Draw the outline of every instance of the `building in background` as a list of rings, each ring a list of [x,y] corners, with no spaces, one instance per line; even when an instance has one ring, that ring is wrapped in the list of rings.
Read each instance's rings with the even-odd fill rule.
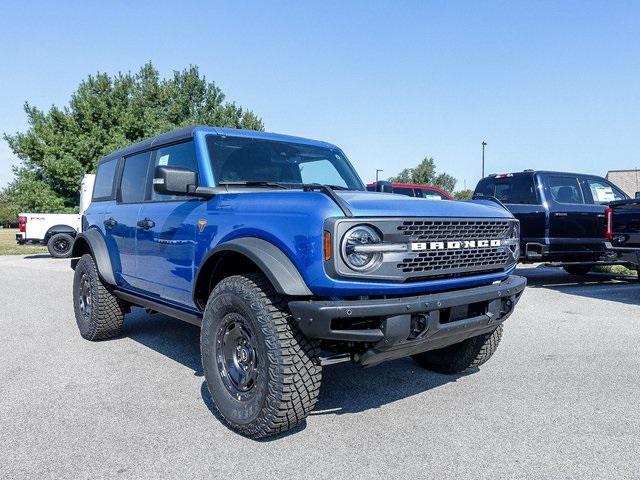
[[[640,170],[636,168],[637,169],[619,170],[612,170],[607,172],[606,179],[610,181],[619,187],[632,198],[634,197],[636,192],[640,192]]]

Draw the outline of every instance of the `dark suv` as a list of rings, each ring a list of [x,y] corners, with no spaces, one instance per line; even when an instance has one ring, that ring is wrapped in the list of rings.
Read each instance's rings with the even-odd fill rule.
[[[479,366],[493,354],[500,340],[503,322],[510,316],[525,286],[525,279],[512,275],[519,256],[519,224],[510,213],[492,202],[428,202],[391,194],[368,192],[342,151],[329,143],[262,132],[195,126],[152,138],[111,154],[99,161],[92,201],[83,218],[83,231],[74,242],[72,266],[75,270],[73,292],[76,320],[82,336],[92,341],[119,335],[128,308],[138,305],[201,326],[201,353],[205,378],[214,403],[224,420],[235,430],[254,438],[289,430],[303,420],[314,407],[319,393],[322,365],[347,359],[365,366],[410,355],[423,367],[452,374]]]
[[[481,179],[475,190],[475,198],[494,198],[501,202],[520,220],[522,261],[544,262],[558,262],[571,274],[585,274],[597,263],[611,264],[622,263],[617,253],[607,249],[606,240],[605,210],[610,202],[629,198],[624,192],[607,180],[598,176],[563,172],[525,170],[527,171],[494,175]]]

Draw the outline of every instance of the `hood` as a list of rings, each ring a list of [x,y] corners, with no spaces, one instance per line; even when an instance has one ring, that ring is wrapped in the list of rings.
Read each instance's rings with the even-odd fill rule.
[[[477,217],[508,218],[513,217],[511,213],[493,202],[484,200],[468,201],[433,200],[410,197],[404,195],[378,192],[358,191],[335,191],[338,196],[347,204],[355,217],[377,217],[381,216],[394,217]]]

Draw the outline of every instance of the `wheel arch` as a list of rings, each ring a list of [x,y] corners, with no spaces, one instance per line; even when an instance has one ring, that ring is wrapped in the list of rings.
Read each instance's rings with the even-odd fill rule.
[[[61,233],[65,233],[75,237],[78,233],[76,229],[68,225],[64,224],[59,224],[53,226],[49,228],[45,234],[44,239],[47,243],[51,236],[55,234]]]
[[[90,254],[96,263],[99,276],[106,283],[112,285],[116,285],[110,258],[105,241],[100,232],[95,229],[91,229],[77,235],[72,248],[71,257],[71,268],[74,270],[80,257],[85,254]]]
[[[266,276],[273,286],[277,293],[292,296],[313,296],[297,268],[289,258],[276,246],[268,241],[252,237],[234,239],[217,246],[205,257],[197,273],[193,290],[193,300],[198,307],[203,308],[213,287],[221,280],[230,275],[253,272],[261,272]]]

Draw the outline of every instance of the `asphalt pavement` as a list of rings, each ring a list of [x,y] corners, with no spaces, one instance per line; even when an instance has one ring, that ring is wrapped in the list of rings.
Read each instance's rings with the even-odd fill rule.
[[[248,440],[227,429],[217,418],[204,383],[199,354],[199,329],[188,324],[136,308],[126,319],[123,337],[93,344],[79,337],[73,315],[69,261],[35,255],[0,257],[0,479],[39,478],[315,478],[485,478],[489,479],[540,478],[640,478],[640,282],[607,275],[571,276],[558,269],[536,267],[518,269],[530,284],[512,317],[506,322],[502,343],[494,357],[477,371],[463,376],[448,376],[427,372],[407,358],[365,369],[347,363],[326,367],[318,407],[299,429],[266,441]]]

